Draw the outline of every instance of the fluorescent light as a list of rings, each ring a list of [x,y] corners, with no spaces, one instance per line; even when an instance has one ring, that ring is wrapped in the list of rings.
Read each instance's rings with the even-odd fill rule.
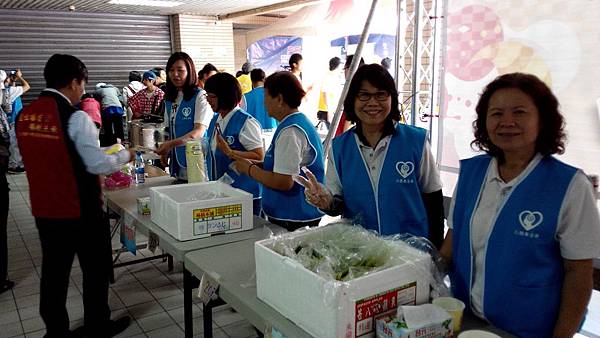
[[[184,4],[181,2],[172,1],[156,0],[110,0],[108,4],[131,5],[143,6],[160,7],[173,7],[178,6]]]

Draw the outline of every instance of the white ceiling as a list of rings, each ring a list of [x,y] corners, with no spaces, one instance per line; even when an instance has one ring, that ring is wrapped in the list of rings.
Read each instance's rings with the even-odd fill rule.
[[[169,8],[163,7],[155,7],[131,5],[121,5],[109,4],[109,0],[0,0],[0,9],[20,9],[68,11],[71,5],[75,6],[75,11],[87,12],[108,13],[147,14],[169,15],[174,14],[191,14],[213,16],[228,14],[248,10],[280,3],[289,2],[286,0],[167,0],[184,3],[181,5]]]

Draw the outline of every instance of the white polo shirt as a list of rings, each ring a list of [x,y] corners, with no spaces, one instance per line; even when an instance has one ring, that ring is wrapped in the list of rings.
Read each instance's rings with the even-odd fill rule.
[[[249,151],[263,147],[262,136],[262,131],[259,123],[256,119],[247,118],[240,131],[239,140],[243,147]],[[218,123],[222,131],[225,130],[234,112],[241,107],[236,107],[223,117],[219,113],[216,123]],[[217,144],[216,135],[216,127],[212,135],[210,135],[211,139],[211,151],[215,153]]]
[[[392,135],[389,135],[380,140],[375,149],[362,143],[356,133],[353,133],[354,138],[360,149],[363,158],[367,167],[369,168],[368,173],[372,186],[378,188],[379,177],[385,158],[387,152],[387,148],[391,140]],[[431,193],[442,189],[442,184],[436,164],[428,141],[425,139],[421,161],[419,165],[418,183],[422,193]],[[333,195],[342,195],[343,188],[335,166],[335,162],[332,148],[330,148],[328,155],[328,162],[326,176],[326,183],[328,188]]]
[[[573,260],[594,258],[600,256],[600,221],[595,197],[593,193],[591,183],[587,177],[582,171],[578,170],[568,188],[559,215],[559,221],[555,238],[559,241],[562,258]],[[509,182],[504,182],[499,174],[497,160],[493,157],[488,171],[480,199],[476,205],[474,212],[471,230],[471,243],[474,255],[473,285],[471,292],[471,301],[474,314],[483,317],[483,293],[485,269],[485,249],[492,225],[490,220],[494,220],[510,191],[526,178],[542,159],[541,154],[536,154],[523,172]],[[447,223],[449,227],[453,228],[452,222],[455,197],[452,197]]]

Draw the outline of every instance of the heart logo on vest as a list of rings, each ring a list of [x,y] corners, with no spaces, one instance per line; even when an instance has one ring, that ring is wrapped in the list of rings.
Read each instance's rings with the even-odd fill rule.
[[[523,228],[527,231],[529,231],[541,224],[543,220],[543,215],[541,212],[537,211],[531,212],[533,211],[526,210],[522,211],[519,215],[519,221]]]
[[[413,173],[414,169],[414,164],[411,162],[397,162],[396,165],[396,169],[402,178],[406,178]]]
[[[184,117],[188,117],[190,116],[192,111],[190,107],[186,107],[182,109],[182,113]]]
[[[228,145],[232,145],[234,142],[234,137],[232,136],[226,136],[225,139]]]

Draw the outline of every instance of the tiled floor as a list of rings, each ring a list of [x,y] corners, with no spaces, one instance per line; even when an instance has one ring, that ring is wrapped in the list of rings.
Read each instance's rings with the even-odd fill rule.
[[[30,209],[28,185],[25,174],[8,175],[10,187],[10,209],[8,222],[9,276],[16,284],[11,291],[0,294],[0,338],[17,337],[42,337],[45,332],[43,322],[38,313],[39,297],[39,280],[41,269],[41,249],[38,235]],[[111,286],[109,299],[113,318],[128,314],[133,320],[129,328],[117,337],[161,337],[170,338],[183,337],[183,277],[181,264],[176,261],[174,271],[168,273],[166,262],[156,260],[119,268],[115,270],[116,283]],[[213,332],[215,338],[232,337],[256,337],[255,332],[251,325],[238,314],[226,306],[216,310],[213,315]],[[81,271],[76,260],[72,271],[67,304],[72,328],[81,326],[83,319]],[[194,327],[195,337],[202,337],[203,327],[201,304],[194,304]],[[122,260],[133,259],[133,254],[122,254]],[[147,250],[142,250],[138,255],[150,254]]]
[[[28,185],[25,174],[8,175],[10,186],[10,209],[8,222],[9,276],[16,284],[11,291],[0,294],[0,338],[17,337],[42,337],[45,332],[43,322],[38,313],[39,297],[39,279],[41,268],[41,250],[38,235],[30,209]],[[111,286],[109,299],[113,318],[128,314],[133,320],[129,328],[117,337],[159,337],[172,338],[183,337],[183,277],[181,264],[176,262],[174,272],[167,271],[167,263],[160,260],[153,261],[119,268],[115,270],[116,283]],[[235,337],[256,337],[253,327],[238,314],[225,306],[215,310],[213,316],[213,334],[214,338]],[[79,326],[83,323],[83,312],[81,290],[81,271],[76,260],[71,275],[67,305],[70,316],[72,329]],[[581,337],[600,337],[600,292],[595,291],[590,304],[587,320],[584,324]],[[203,327],[201,304],[194,304],[194,329],[195,337],[202,337]],[[122,254],[120,260],[124,261],[134,259],[133,254]],[[141,250],[138,255],[152,255],[148,250]],[[114,247],[120,245],[115,238]]]

